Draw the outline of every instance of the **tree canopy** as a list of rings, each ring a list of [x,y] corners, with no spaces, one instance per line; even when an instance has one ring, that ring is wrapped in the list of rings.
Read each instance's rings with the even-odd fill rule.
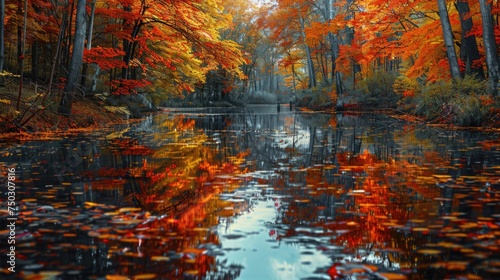
[[[489,81],[489,92],[496,97],[499,71],[497,41],[500,37],[496,20],[499,11],[497,1],[476,3],[465,0],[446,1],[330,0],[297,1],[279,0],[266,2],[234,0],[177,0],[47,1],[33,0],[17,1],[7,0],[0,5],[4,25],[0,27],[0,68],[37,84],[48,85],[47,95],[36,100],[41,104],[33,111],[42,110],[48,103],[61,104],[60,112],[70,113],[73,94],[84,96],[90,93],[106,93],[118,96],[126,96],[141,93],[152,93],[156,103],[174,96],[194,96],[203,102],[232,95],[240,97],[260,91],[279,92],[294,92],[306,88],[331,87],[338,95],[352,88],[376,72],[394,73],[402,80],[432,83],[471,76]]]

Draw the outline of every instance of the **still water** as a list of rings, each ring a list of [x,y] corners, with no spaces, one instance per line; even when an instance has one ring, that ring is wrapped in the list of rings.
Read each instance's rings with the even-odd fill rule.
[[[2,279],[445,279],[494,279],[500,277],[500,143],[499,134],[449,130],[404,122],[382,115],[346,115],[302,112],[272,105],[237,108],[170,109],[111,131],[101,131],[46,141],[26,141],[1,144],[2,188],[0,226]],[[9,184],[16,187],[14,193],[9,193]]]

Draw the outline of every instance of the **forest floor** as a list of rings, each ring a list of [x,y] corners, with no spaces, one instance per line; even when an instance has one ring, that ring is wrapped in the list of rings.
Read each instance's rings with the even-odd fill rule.
[[[122,114],[118,114],[106,109],[107,107],[104,101],[94,98],[75,98],[73,105],[73,114],[69,117],[62,115],[57,112],[57,104],[46,102],[44,107],[37,106],[32,104],[39,104],[43,97],[46,93],[31,86],[23,86],[23,90],[18,110],[18,85],[9,85],[0,89],[0,139],[17,140],[40,140],[83,133],[105,128],[126,121]]]

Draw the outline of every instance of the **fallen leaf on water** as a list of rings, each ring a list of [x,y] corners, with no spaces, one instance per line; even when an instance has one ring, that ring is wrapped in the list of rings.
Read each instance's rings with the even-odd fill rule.
[[[135,280],[136,278],[137,280],[142,279],[156,279],[156,274],[141,274],[140,275],[136,275],[132,278]]]
[[[129,279],[128,277],[119,275],[107,275],[106,278],[108,280],[125,280]]]
[[[405,275],[401,274],[388,272],[383,272],[385,273],[378,273],[376,274],[382,278],[382,279],[391,280],[404,280],[408,279]]]
[[[444,268],[448,270],[458,271],[462,271],[467,269],[466,268],[469,263],[465,261],[447,261],[445,262],[439,262],[431,265],[431,267],[438,268]]]
[[[209,231],[209,228],[203,227],[196,227],[192,229],[192,230],[196,232],[200,232]]]
[[[169,261],[170,259],[169,257],[163,256],[152,256],[151,259],[153,261],[158,261],[156,262],[165,261]]]
[[[124,207],[119,209],[118,208],[118,212],[122,213],[127,212],[139,212],[143,209],[135,207]]]
[[[448,237],[455,237],[466,238],[467,236],[467,234],[465,233],[446,233],[445,236]]]
[[[412,231],[415,232],[424,232],[424,233],[429,231],[429,228],[423,227],[415,227],[417,228],[413,228]]]
[[[140,240],[137,238],[123,238],[119,241],[126,243],[136,243]]]
[[[441,254],[442,251],[441,250],[433,249],[420,249],[422,250],[418,250],[417,253],[427,255],[437,255]]]
[[[198,275],[198,271],[196,270],[187,270],[189,271],[185,271],[184,274],[192,276]]]

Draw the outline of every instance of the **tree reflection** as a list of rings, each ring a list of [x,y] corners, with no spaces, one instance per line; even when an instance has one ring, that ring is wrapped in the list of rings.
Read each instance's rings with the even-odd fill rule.
[[[53,270],[61,279],[84,279],[108,276],[165,279],[235,279],[246,269],[240,259],[230,259],[223,241],[244,239],[253,232],[225,233],[241,219],[253,216],[260,205],[270,205],[271,218],[260,221],[254,232],[265,231],[265,246],[275,247],[279,255],[283,246],[296,246],[302,254],[317,252],[332,259],[330,265],[314,267],[317,272],[333,277],[374,278],[394,273],[416,279],[435,279],[477,276],[495,278],[498,266],[493,260],[498,258],[499,180],[498,140],[483,141],[477,146],[479,136],[402,126],[390,118],[343,116],[232,111],[228,114],[193,113],[157,114],[138,125],[126,128],[107,137],[82,138],[45,143],[31,143],[3,151],[3,162],[19,161],[21,182],[19,228],[22,238],[18,252],[23,257],[23,275],[4,275],[11,278],[34,277]],[[6,225],[6,215],[1,214],[0,225]]]

